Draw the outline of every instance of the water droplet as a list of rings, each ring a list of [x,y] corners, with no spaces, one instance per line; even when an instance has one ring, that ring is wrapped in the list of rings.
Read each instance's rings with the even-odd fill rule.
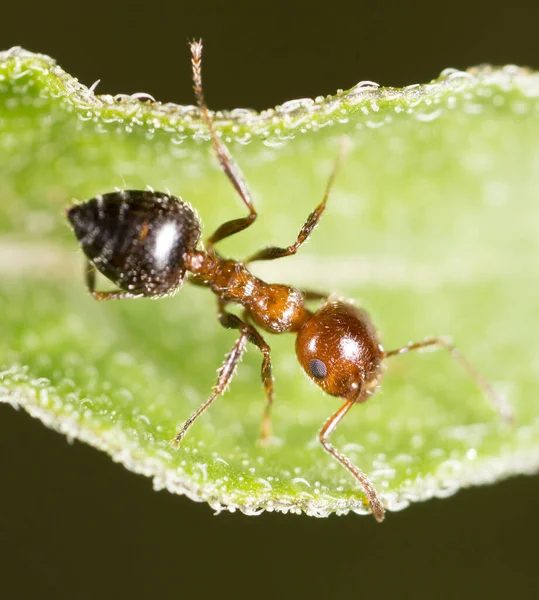
[[[435,120],[439,117],[440,117],[442,113],[442,110],[443,109],[439,108],[435,110],[430,112],[419,112],[415,113],[415,116],[419,121],[424,122],[430,122]]]

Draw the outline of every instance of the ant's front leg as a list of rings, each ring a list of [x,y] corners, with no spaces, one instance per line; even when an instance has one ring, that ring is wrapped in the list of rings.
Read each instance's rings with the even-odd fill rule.
[[[343,418],[354,405],[358,402],[358,398],[352,398],[347,400],[343,406],[332,416],[326,422],[320,431],[318,437],[325,451],[332,455],[335,459],[351,473],[360,484],[366,494],[373,515],[378,522],[383,521],[385,514],[385,510],[373,485],[364,473],[357,467],[352,462],[348,457],[344,455],[328,442],[329,437]]]
[[[492,387],[488,381],[480,374],[470,362],[457,348],[442,337],[432,337],[419,342],[414,342],[410,343],[405,346],[389,351],[383,353],[383,359],[390,357],[396,356],[415,351],[420,351],[425,348],[442,349],[446,350],[454,360],[458,362],[462,367],[476,383],[479,388],[483,391],[486,397],[505,423],[508,425],[513,425],[513,411],[503,396],[499,395]]]

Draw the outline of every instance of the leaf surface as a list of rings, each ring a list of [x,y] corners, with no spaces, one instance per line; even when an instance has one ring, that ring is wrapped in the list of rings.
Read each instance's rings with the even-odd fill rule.
[[[398,510],[413,501],[448,495],[463,486],[492,482],[513,474],[536,472],[539,464],[538,364],[535,347],[539,334],[537,314],[539,147],[539,75],[513,67],[447,71],[430,84],[397,89],[362,84],[332,97],[294,101],[259,114],[242,110],[217,114],[217,127],[249,181],[260,216],[253,227],[221,245],[223,253],[241,259],[264,245],[288,246],[323,192],[343,134],[351,139],[351,151],[333,189],[326,216],[297,256],[254,266],[255,273],[267,280],[334,292],[367,308],[379,330],[386,350],[432,335],[446,334],[507,399],[515,411],[515,427],[505,428],[476,385],[445,351],[388,359],[382,388],[365,404],[353,409],[331,440],[369,475],[389,509]],[[347,472],[322,451],[315,434],[338,406],[340,401],[323,395],[302,373],[295,357],[293,336],[266,336],[273,350],[275,384],[274,443],[262,448],[257,442],[264,397],[259,377],[260,355],[252,348],[247,354],[229,391],[193,426],[179,451],[169,445],[180,425],[209,395],[217,369],[236,338],[217,324],[214,297],[205,290],[186,285],[174,299],[96,303],[86,291],[82,275],[83,257],[63,215],[70,202],[120,188],[168,190],[190,202],[200,212],[206,236],[224,221],[246,212],[213,157],[207,134],[195,108],[159,104],[131,97],[96,96],[45,57],[15,49],[0,55],[0,241],[0,400],[23,408],[49,426],[101,449],[130,469],[153,478],[154,486],[207,502],[215,509],[239,509],[251,515],[265,509],[322,515],[367,511],[364,495]]]

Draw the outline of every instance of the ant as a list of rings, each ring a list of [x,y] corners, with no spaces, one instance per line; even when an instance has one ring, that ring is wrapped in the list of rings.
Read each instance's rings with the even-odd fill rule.
[[[365,401],[380,385],[383,361],[390,357],[429,347],[446,349],[468,371],[506,421],[511,421],[511,413],[508,407],[456,348],[442,338],[430,338],[389,351],[384,350],[368,314],[346,301],[333,299],[327,294],[301,290],[281,284],[268,284],[252,275],[248,269],[251,262],[273,260],[296,254],[319,222],[344,155],[343,145],[330,175],[322,201],[309,216],[293,244],[285,248],[267,247],[255,253],[243,262],[223,258],[214,247],[217,243],[248,228],[257,218],[251,195],[241,171],[217,134],[203,95],[201,69],[202,41],[190,42],[194,91],[202,118],[210,133],[214,151],[222,169],[248,209],[248,216],[225,222],[210,236],[204,247],[200,245],[201,227],[198,217],[190,205],[172,195],[151,190],[123,190],[100,195],[68,209],[67,216],[87,259],[86,283],[95,300],[147,297],[156,298],[175,295],[188,274],[187,282],[208,287],[216,294],[218,319],[224,328],[238,330],[238,337],[218,372],[217,381],[210,396],[184,424],[172,443],[178,446],[193,423],[229,385],[248,342],[254,344],[263,355],[261,373],[266,399],[261,428],[262,442],[271,437],[270,415],[274,395],[270,347],[256,327],[275,334],[296,333],[296,356],[309,378],[327,393],[342,399],[345,403],[325,423],[317,436],[323,448],[352,474],[364,490],[376,521],[383,521],[385,510],[375,489],[365,474],[328,441],[332,433],[354,405]],[[114,291],[95,291],[96,269],[121,289]],[[226,310],[232,302],[245,308],[243,319]],[[305,305],[310,301],[323,301],[315,312]]]

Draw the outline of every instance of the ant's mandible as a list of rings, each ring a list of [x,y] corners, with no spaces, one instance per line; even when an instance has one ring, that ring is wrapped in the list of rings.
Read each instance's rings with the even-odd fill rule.
[[[224,258],[214,249],[217,243],[244,230],[254,223],[257,216],[245,178],[216,132],[203,96],[201,70],[202,42],[190,43],[195,96],[221,167],[248,209],[248,216],[224,222],[210,237],[203,248],[199,243],[201,232],[199,219],[189,204],[169,194],[151,191],[127,190],[103,194],[68,209],[67,216],[87,258],[87,285],[95,300],[147,297],[156,298],[172,295],[179,289],[187,273],[189,282],[209,287],[218,297],[218,319],[223,327],[240,331],[238,337],[220,370],[212,394],[186,422],[173,442],[178,445],[194,422],[228,386],[248,342],[254,344],[263,355],[261,374],[266,396],[266,402],[260,435],[264,441],[271,436],[270,413],[274,396],[270,347],[255,326],[271,333],[295,333],[297,358],[308,376],[325,392],[345,400],[338,411],[327,420],[317,436],[323,448],[348,470],[362,486],[376,520],[383,521],[384,509],[376,491],[365,474],[329,442],[330,435],[353,406],[364,401],[376,391],[381,379],[383,359],[428,347],[444,348],[458,360],[484,391],[505,420],[511,420],[510,409],[456,349],[442,338],[432,338],[389,351],[384,350],[367,313],[345,301],[330,299],[327,294],[299,290],[286,285],[265,283],[251,274],[247,267],[249,263],[294,255],[310,235],[324,211],[330,190],[343,158],[342,149],[331,174],[322,201],[309,216],[294,243],[286,248],[270,247],[258,251],[243,263]],[[121,289],[101,292],[95,290],[95,273],[96,269]],[[230,302],[243,306],[245,317],[241,318],[225,310]],[[306,307],[306,301],[324,301],[315,312]]]

